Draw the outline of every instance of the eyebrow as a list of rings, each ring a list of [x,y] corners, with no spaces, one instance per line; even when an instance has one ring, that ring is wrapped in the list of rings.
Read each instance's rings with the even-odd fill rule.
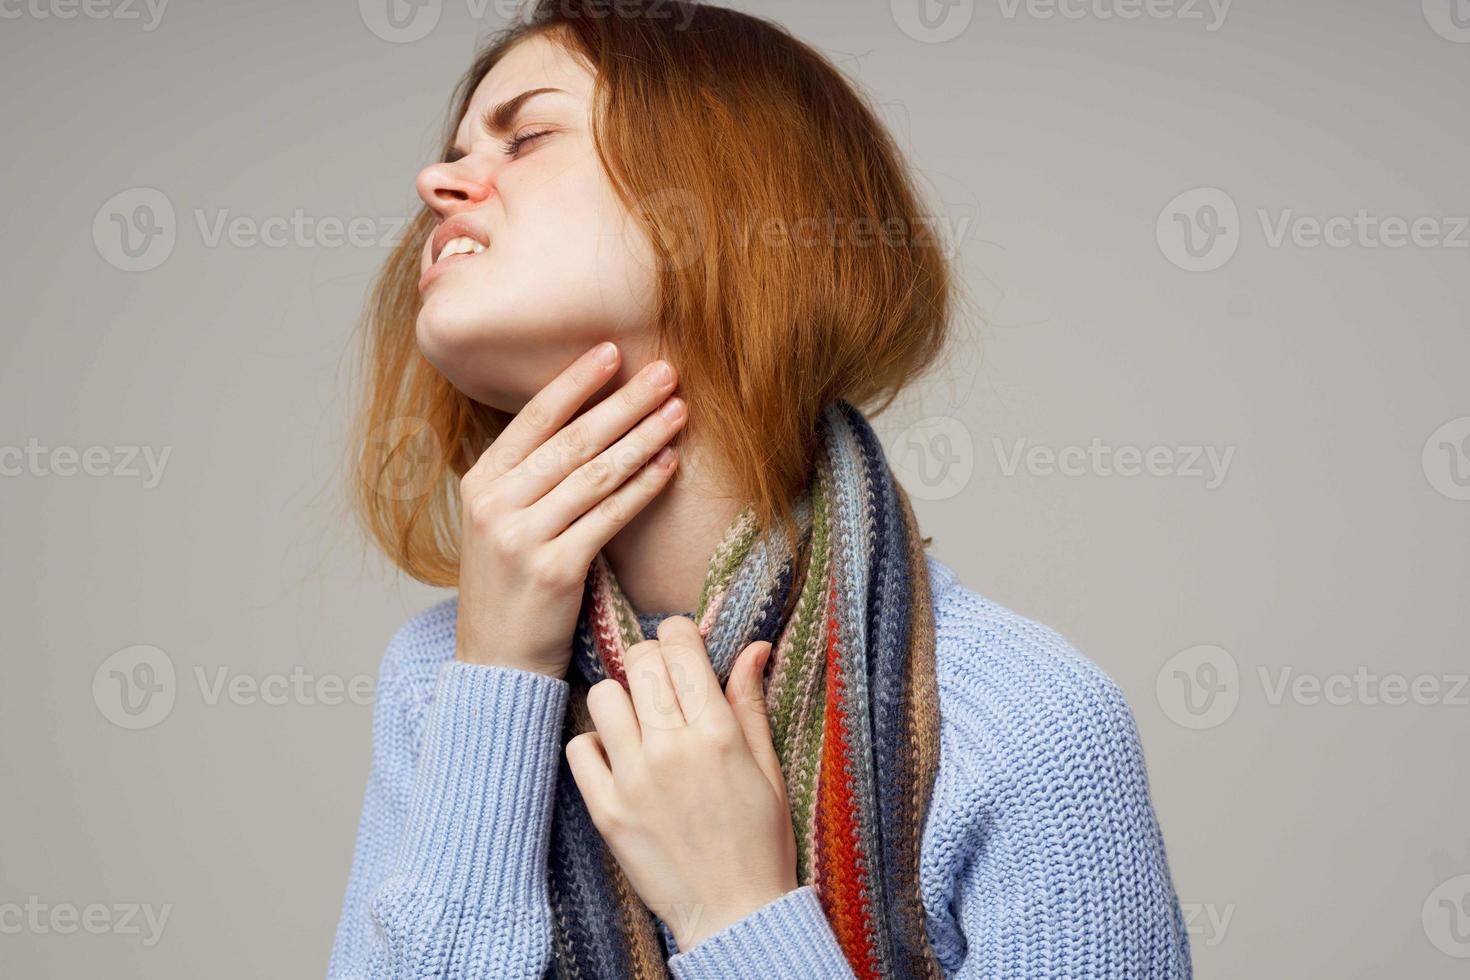
[[[502,132],[509,128],[518,113],[527,102],[537,96],[550,93],[568,94],[562,89],[551,87],[541,87],[523,92],[505,101],[491,107],[482,114],[479,119],[481,126],[488,132]],[[457,144],[451,147],[455,152],[464,153]]]

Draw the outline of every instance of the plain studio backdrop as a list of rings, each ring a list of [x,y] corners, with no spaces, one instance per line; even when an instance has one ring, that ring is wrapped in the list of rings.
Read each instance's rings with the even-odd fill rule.
[[[735,4],[814,42],[865,88],[917,168],[972,305],[944,366],[875,423],[940,558],[970,587],[1058,630],[1117,679],[1132,703],[1200,977],[1464,977],[1470,968],[1470,602],[1470,179],[1470,5],[1463,0],[957,0]],[[507,11],[475,0],[286,2],[2,0],[0,18],[4,328],[0,338],[0,782],[0,974],[9,977],[320,977],[339,914],[369,761],[372,684],[386,641],[408,615],[449,594],[403,579],[363,543],[343,504],[352,335],[372,275],[416,202],[411,181],[433,150],[450,88]]]

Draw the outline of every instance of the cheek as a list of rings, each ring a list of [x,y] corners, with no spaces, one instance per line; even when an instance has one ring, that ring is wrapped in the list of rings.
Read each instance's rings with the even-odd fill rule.
[[[547,291],[547,299],[558,297],[565,302],[606,303],[620,320],[629,314],[629,304],[641,304],[653,294],[654,278],[651,257],[640,228],[631,218],[594,161],[566,169],[554,179],[507,190],[507,211],[513,218],[516,253],[507,257],[532,281]],[[513,191],[523,191],[519,198],[511,196]]]

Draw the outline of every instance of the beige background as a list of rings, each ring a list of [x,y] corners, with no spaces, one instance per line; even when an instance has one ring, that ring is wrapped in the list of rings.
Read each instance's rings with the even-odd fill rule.
[[[1470,384],[1470,192],[1470,3],[1447,0],[1238,0],[1223,11],[1193,1],[958,2],[920,21],[915,2],[742,4],[777,17],[866,84],[926,181],[977,310],[945,370],[877,423],[944,561],[972,588],[1060,630],[1122,684],[1136,712],[1176,883],[1191,915],[1199,977],[1464,977],[1470,957],[1470,791],[1467,787],[1470,547]],[[0,337],[0,671],[0,974],[10,977],[319,977],[334,934],[369,757],[369,678],[398,623],[444,594],[396,579],[345,519],[340,478],[352,323],[437,129],[449,89],[500,14],[465,0],[432,1],[404,31],[389,29],[382,3],[182,2],[157,6],[33,0],[0,8],[4,330]],[[1350,230],[1341,247],[1272,237],[1281,222],[1360,214],[1371,222],[1419,220],[1419,244],[1372,247],[1393,225]],[[1048,467],[1047,451],[1073,461],[1096,439],[1099,449],[1154,451],[1154,474],[1127,476],[1085,458],[1076,476]],[[165,659],[176,675],[139,716],[127,714],[116,679]],[[299,214],[302,229],[265,245],[246,234]],[[1229,460],[1220,480],[1190,464],[1191,446]],[[130,258],[118,227],[162,229]],[[360,243],[335,245],[333,223],[357,219]],[[1176,212],[1211,249],[1191,258]],[[134,906],[169,915],[155,936]],[[151,480],[141,449],[169,456]]]

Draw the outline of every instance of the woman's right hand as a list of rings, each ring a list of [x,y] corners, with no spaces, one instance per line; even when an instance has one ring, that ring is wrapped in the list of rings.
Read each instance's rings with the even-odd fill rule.
[[[661,360],[646,366],[624,385],[571,422],[572,415],[614,375],[621,356],[616,346],[608,342],[586,353],[539,391],[522,409],[461,479],[462,527],[455,659],[472,663],[507,666],[564,677],[571,658],[572,638],[580,611],[587,571],[599,550],[667,484],[675,469],[676,451],[666,443],[682,428],[687,414],[682,398],[670,397],[678,381],[672,366]]]

